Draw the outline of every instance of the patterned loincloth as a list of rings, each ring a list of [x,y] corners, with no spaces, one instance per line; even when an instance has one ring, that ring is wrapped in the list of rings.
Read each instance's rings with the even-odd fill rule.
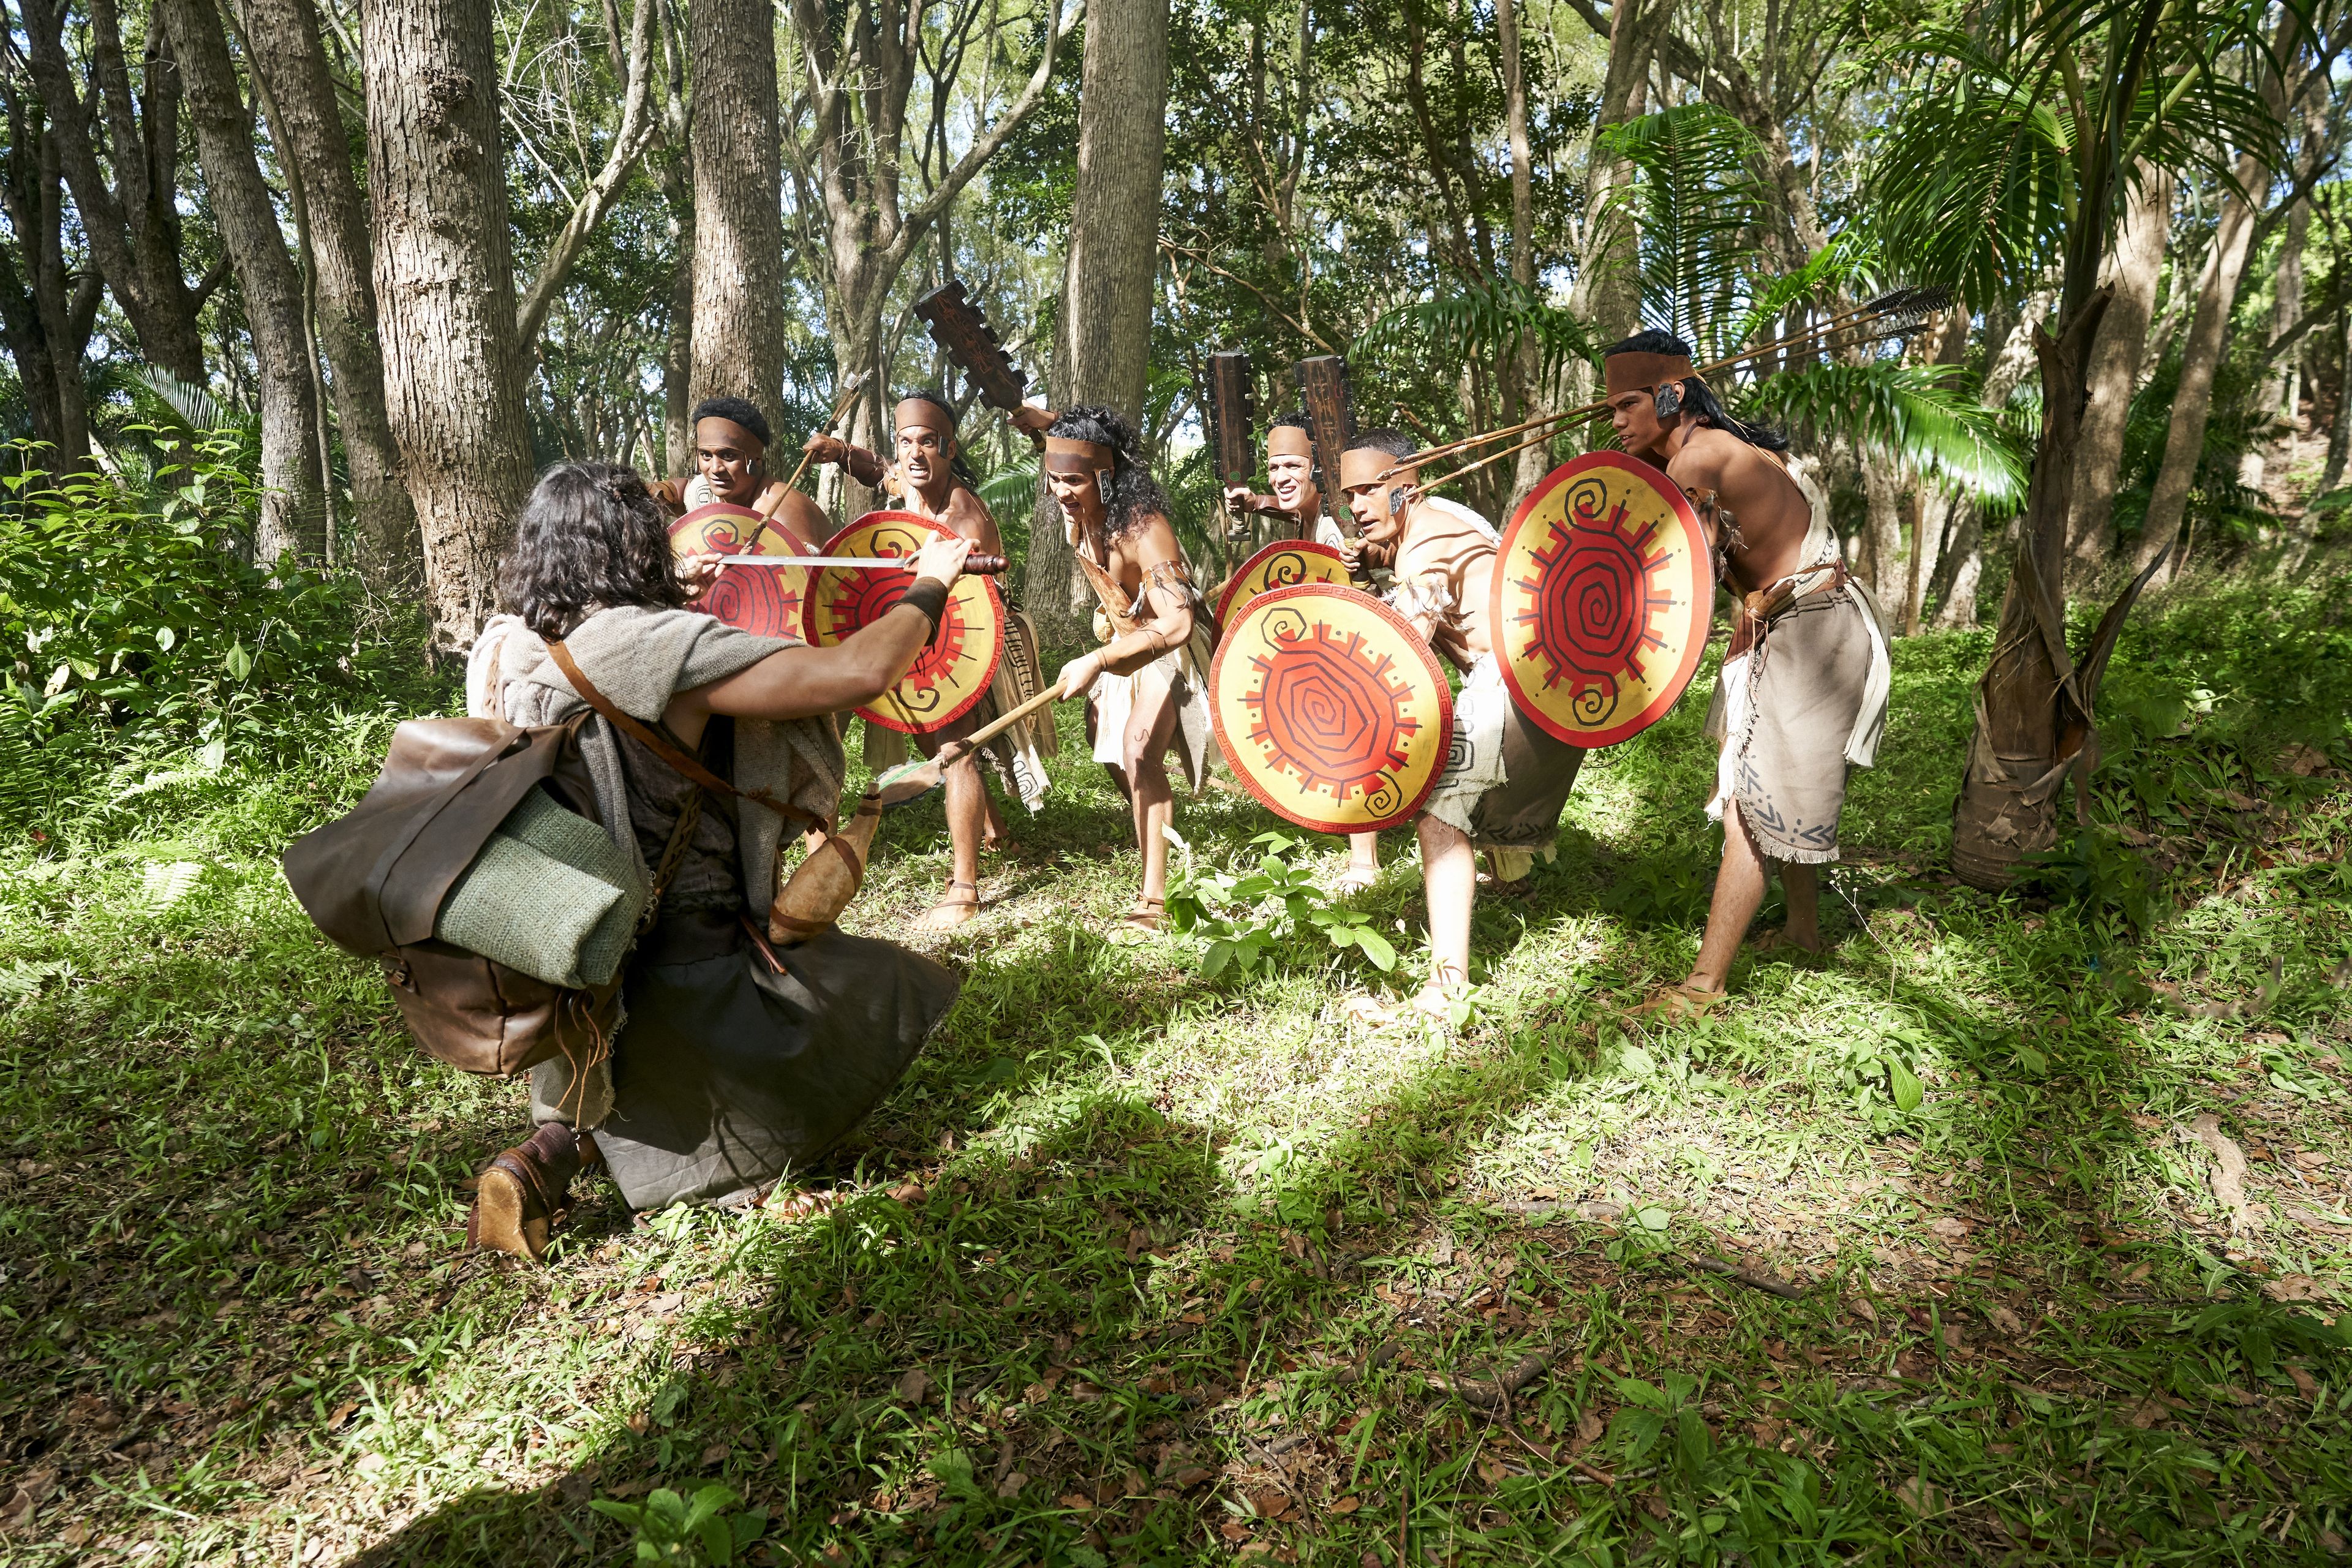
[[[1850,581],[1799,598],[1766,624],[1753,650],[1724,665],[1706,721],[1706,733],[1721,744],[1717,791],[1706,808],[1709,817],[1720,821],[1725,800],[1736,800],[1756,850],[1766,859],[1800,864],[1832,863],[1839,856],[1837,832],[1850,767],[1871,765],[1883,728],[1890,678],[1887,651],[1877,609],[1860,584]]]
[[[1560,816],[1585,754],[1583,750],[1559,740],[1532,723],[1512,700],[1494,655],[1487,652],[1475,660],[1454,703],[1454,731],[1445,768],[1422,810],[1468,836],[1474,847],[1514,856],[1550,858]]]

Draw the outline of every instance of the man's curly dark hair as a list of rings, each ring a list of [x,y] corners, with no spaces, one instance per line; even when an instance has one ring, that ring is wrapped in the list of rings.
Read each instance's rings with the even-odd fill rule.
[[[1118,538],[1131,530],[1144,516],[1156,515],[1173,520],[1170,501],[1164,490],[1149,472],[1139,453],[1137,434],[1123,416],[1105,405],[1079,405],[1060,413],[1046,433],[1051,437],[1088,441],[1109,447],[1114,451],[1112,476],[1106,501],[1106,533]]]
[[[544,639],[569,637],[593,610],[625,605],[678,607],[687,600],[675,574],[666,516],[634,468],[592,460],[566,460],[544,470],[519,514],[514,537],[499,566],[502,605]]]

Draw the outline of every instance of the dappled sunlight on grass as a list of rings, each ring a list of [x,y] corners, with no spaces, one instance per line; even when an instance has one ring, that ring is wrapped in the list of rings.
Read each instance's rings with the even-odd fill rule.
[[[2352,1281],[2351,1014],[2329,975],[2351,944],[2342,680],[2314,678],[2286,710],[2217,700],[2172,737],[2119,728],[2091,797],[2093,821],[2166,860],[2167,902],[2144,931],[2090,859],[2086,897],[1986,896],[1954,886],[1938,863],[1981,634],[1903,644],[1883,766],[1857,779],[1820,965],[1743,956],[1729,1006],[1694,1027],[1636,1027],[1621,1009],[1689,964],[1712,871],[1700,699],[1585,770],[1551,862],[1524,897],[1481,900],[1468,1027],[1368,1029],[1344,1004],[1418,984],[1425,942],[1409,835],[1387,835],[1382,879],[1349,902],[1403,955],[1393,974],[1313,936],[1206,979],[1194,939],[1103,940],[1139,874],[1123,801],[1069,742],[1048,805],[983,864],[983,916],[924,943],[966,980],[941,1032],[873,1121],[810,1176],[824,1210],[631,1215],[590,1180],[542,1269],[455,1252],[467,1173],[523,1130],[520,1089],[431,1068],[400,1036],[373,970],[323,948],[269,864],[283,840],[362,787],[381,723],[322,730],[314,770],[176,784],[2,849],[0,1298],[9,1560],[186,1562],[556,1563],[625,1556],[628,1529],[588,1504],[724,1484],[756,1562],[1102,1563],[1249,1558],[1355,1563],[1656,1560],[2186,1559],[2320,1552],[2347,1525],[2346,1355],[2328,1321]],[[2220,593],[2136,630],[2116,668],[2120,701],[2231,690],[2237,662],[2335,636],[2317,598],[2279,610]],[[892,818],[852,929],[901,938],[947,876],[937,799]],[[1181,803],[1178,826],[1202,864],[1242,860],[1268,818],[1215,792]],[[1311,838],[1303,858],[1328,882],[1345,847]],[[2276,762],[2282,734],[2323,754],[2301,773]]]

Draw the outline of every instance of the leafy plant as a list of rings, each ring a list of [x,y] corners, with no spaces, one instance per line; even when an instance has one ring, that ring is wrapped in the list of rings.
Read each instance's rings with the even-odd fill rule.
[[[1852,437],[1865,452],[1964,494],[1992,513],[2006,513],[2022,502],[2025,487],[2024,457],[1999,414],[1978,402],[1958,367],[1875,361],[1859,364],[1821,363],[1766,377],[1739,398],[1742,416],[1811,432],[1836,431]]]
[[[1166,911],[1176,932],[1207,939],[1198,966],[1203,977],[1213,979],[1231,966],[1246,977],[1274,955],[1320,935],[1333,950],[1355,950],[1384,973],[1397,963],[1397,952],[1366,915],[1333,901],[1308,872],[1287,858],[1306,842],[1279,832],[1262,833],[1249,842],[1264,848],[1255,869],[1197,870],[1189,846],[1171,831],[1169,836],[1180,851],[1180,865],[1171,871]]]
[[[599,1498],[591,1501],[592,1509],[634,1530],[636,1562],[648,1563],[731,1564],[737,1554],[764,1533],[769,1520],[763,1509],[733,1514],[727,1511],[740,1500],[735,1491],[713,1483],[698,1489],[690,1501],[667,1488],[653,1489],[642,1505]]]

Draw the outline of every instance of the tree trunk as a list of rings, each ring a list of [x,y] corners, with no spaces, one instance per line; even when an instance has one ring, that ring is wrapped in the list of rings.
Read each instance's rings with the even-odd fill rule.
[[[263,497],[256,533],[256,555],[266,563],[288,555],[316,560],[325,553],[325,499],[317,438],[318,406],[299,274],[288,250],[269,192],[259,172],[252,133],[254,116],[244,100],[214,0],[163,0],[161,9],[180,69],[210,207],[242,292],[258,374]]]
[[[244,0],[248,47],[276,104],[285,142],[278,155],[299,174],[308,211],[319,339],[331,374],[331,391],[352,493],[354,563],[372,584],[394,596],[414,597],[422,588],[421,540],[387,410],[368,218],[352,166],[351,141],[339,107],[313,0]]]
[[[1945,587],[1933,624],[1936,629],[1972,629],[1979,624],[1978,605],[1985,544],[1985,531],[1980,510],[1971,501],[1961,500],[1958,504],[1944,563]]]
[[[664,396],[664,454],[668,476],[689,474],[694,464],[693,433],[689,424],[694,305],[694,231],[690,216],[678,226],[679,254],[674,274],[661,367]]]
[[[2136,567],[2143,569],[2172,548],[2184,516],[2189,490],[2202,453],[2210,410],[2213,381],[2226,345],[2228,325],[2249,256],[2257,214],[2234,190],[2223,190],[2216,229],[2200,279],[2196,309],[2188,331],[2162,463],[2153,489],[2137,554]],[[2264,189],[2267,173],[2258,159],[2241,156],[2236,170],[2242,189]]]
[[[762,0],[696,0],[688,13],[694,100],[690,121],[694,192],[693,300],[689,403],[718,395],[744,396],[779,426],[785,340],[778,92],[773,7]]]
[[[1609,56],[1594,128],[1595,153],[1589,174],[1584,249],[1570,310],[1587,323],[1597,344],[1632,334],[1640,325],[1638,235],[1628,214],[1610,211],[1615,193],[1633,180],[1629,163],[1599,153],[1599,138],[1608,130],[1644,114],[1650,69],[1671,22],[1673,0],[1619,0],[1612,8]]]
[[[2336,329],[2342,366],[2341,380],[2332,420],[2325,466],[2316,494],[2325,495],[2342,483],[2348,455],[2352,455],[2352,310],[2339,310]]]
[[[2303,314],[2304,256],[2310,225],[2311,203],[2307,197],[2295,201],[2289,211],[2274,279],[2274,296],[2269,336],[2274,342],[2297,325]],[[2276,413],[2288,423],[2288,461],[2291,466],[2295,457],[2296,419],[2302,353],[2300,344],[2280,355],[2264,392],[2264,407]]]
[[[1506,99],[1506,130],[1510,151],[1511,213],[1510,268],[1513,283],[1531,295],[1536,286],[1535,224],[1532,185],[1532,152],[1517,0],[1496,0],[1498,36]],[[1515,381],[1506,409],[1506,423],[1515,423],[1547,412],[1538,373],[1539,356],[1532,341],[1521,344],[1511,370]],[[1550,464],[1549,442],[1523,450],[1517,458],[1512,495],[1525,494],[1539,483]]]
[[[2112,513],[2130,407],[2143,362],[2168,236],[2174,182],[2170,173],[2141,164],[2142,183],[2127,204],[2108,271],[2116,292],[2092,350],[2089,395],[2078,451],[2079,473],[2069,525],[2069,554],[2075,579],[2091,577],[2105,564],[2112,547]]]
[[[63,474],[83,467],[89,456],[88,395],[81,364],[102,284],[93,270],[76,282],[69,276],[63,244],[65,202],[58,141],[16,92],[0,84],[6,101],[10,138],[0,169],[0,202],[21,252],[21,266],[0,247],[0,320],[28,407],[34,439],[50,448],[41,463],[51,471]]]
[[[1905,479],[1888,465],[1862,459],[1857,463],[1862,471],[1866,505],[1866,526],[1859,555],[1859,574],[1881,605],[1902,604],[1906,555],[1904,544]]]
[[[206,379],[197,318],[205,297],[184,279],[177,204],[178,74],[163,47],[163,28],[150,28],[141,93],[133,95],[115,0],[89,0],[88,45],[95,102],[86,104],[76,89],[73,66],[62,44],[63,6],[56,0],[27,0],[22,8],[30,70],[61,152],[61,167],[94,261],[129,319],[149,363],[198,386]],[[102,166],[94,110],[105,119],[106,163]]]
[[[1106,404],[1140,426],[1148,377],[1169,77],[1169,8],[1165,0],[1108,0],[1089,7],[1084,43],[1076,182],[1053,375],[1053,407]],[[1058,510],[1042,496],[1031,539],[1026,605],[1046,639],[1065,644],[1087,641],[1093,597],[1074,565]]]
[[[388,410],[423,536],[426,588],[442,647],[468,645],[495,605],[497,560],[531,479],[520,362],[514,342],[516,310],[496,94],[490,0],[364,0],[362,16],[369,135],[369,188],[373,202],[377,299],[381,307]]]
[[[1970,886],[1997,890],[2011,883],[2020,858],[2056,841],[2055,799],[2084,739],[2070,723],[2060,697],[2074,667],[2066,647],[2063,571],[2087,385],[2089,347],[2110,300],[2103,288],[2062,325],[2057,338],[2033,329],[2043,388],[2043,421],[2021,528],[2014,571],[2004,596],[1992,658],[1979,685],[1978,721],[1953,821],[1954,874]]]

